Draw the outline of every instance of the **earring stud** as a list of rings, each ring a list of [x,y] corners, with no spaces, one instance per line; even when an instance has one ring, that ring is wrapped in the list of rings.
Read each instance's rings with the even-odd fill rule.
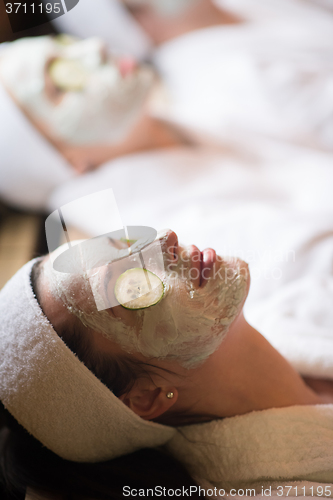
[[[174,397],[174,393],[172,392],[168,392],[166,395],[167,398],[172,399]]]

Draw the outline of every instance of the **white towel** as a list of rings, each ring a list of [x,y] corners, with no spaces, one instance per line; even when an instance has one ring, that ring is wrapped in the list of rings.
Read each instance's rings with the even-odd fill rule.
[[[259,411],[208,423],[187,426],[179,428],[179,432],[165,447],[185,464],[192,475],[202,478],[218,488],[248,488],[256,486],[258,492],[262,483],[281,483],[290,480],[310,479],[314,481],[333,482],[333,405],[317,405],[313,406],[297,406]]]
[[[31,210],[45,210],[50,195],[54,189],[75,176],[74,170],[55,148],[36,130],[10,97],[0,82],[0,148],[1,152],[0,165],[0,196],[3,201],[20,208]]]

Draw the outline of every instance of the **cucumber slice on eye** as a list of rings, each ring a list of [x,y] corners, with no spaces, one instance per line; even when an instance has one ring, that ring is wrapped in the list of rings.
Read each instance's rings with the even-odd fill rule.
[[[119,276],[116,282],[114,290],[115,296],[120,305],[127,309],[131,309],[131,310],[147,308],[158,303],[162,298],[164,294],[164,284],[158,276],[150,271],[140,268],[134,268],[128,270]]]
[[[66,91],[79,91],[83,90],[86,84],[87,80],[87,73],[85,69],[82,64],[78,61],[67,59],[58,58],[51,62],[49,69],[49,74],[55,86],[60,89]]]

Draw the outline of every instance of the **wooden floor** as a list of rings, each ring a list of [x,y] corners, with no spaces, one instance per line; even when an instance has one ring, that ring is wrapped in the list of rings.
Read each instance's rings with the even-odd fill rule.
[[[39,215],[24,213],[10,209],[0,204],[0,290],[4,285],[16,272],[22,266],[32,258],[42,253],[40,244],[43,228],[43,217]]]

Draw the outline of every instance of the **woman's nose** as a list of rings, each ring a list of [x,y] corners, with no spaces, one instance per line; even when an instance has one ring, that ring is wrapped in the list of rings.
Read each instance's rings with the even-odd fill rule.
[[[137,63],[133,58],[129,57],[123,57],[119,59],[118,60],[118,66],[121,76],[124,78],[128,75],[132,74],[136,69],[137,67]]]

